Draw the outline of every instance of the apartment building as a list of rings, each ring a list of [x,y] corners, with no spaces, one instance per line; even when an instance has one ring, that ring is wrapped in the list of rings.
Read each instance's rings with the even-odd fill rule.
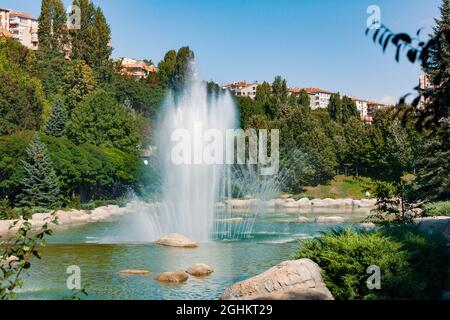
[[[128,75],[133,77],[137,80],[142,78],[146,78],[150,73],[156,73],[158,72],[157,68],[153,65],[149,65],[143,61],[129,58],[121,58],[120,60],[119,58],[121,65],[121,70],[122,74]]]
[[[431,82],[427,74],[423,74],[419,76],[419,86],[420,90],[425,90],[434,88],[434,86]],[[422,94],[418,105],[418,108],[422,110],[424,109],[427,102],[427,100]]]
[[[368,101],[366,100],[361,99],[353,97],[350,99],[355,102],[357,110],[358,110],[362,119],[368,116]]]
[[[307,88],[303,89],[310,95],[310,105],[311,109],[326,108],[327,108],[330,102],[331,94],[332,96],[333,92],[328,91],[317,88]]]
[[[2,8],[0,8],[0,29],[6,30],[9,31],[9,14],[11,10]]]
[[[38,23],[37,19],[24,12],[17,12],[7,9],[0,8],[0,36],[5,36],[9,37],[11,35],[12,38],[16,39],[25,46],[33,50],[38,50]]]
[[[223,89],[227,89],[234,93],[237,96],[246,96],[252,98],[250,99],[255,99],[256,97],[256,93],[258,85],[258,83],[248,83],[244,81],[239,81],[241,82],[234,82],[223,86]]]

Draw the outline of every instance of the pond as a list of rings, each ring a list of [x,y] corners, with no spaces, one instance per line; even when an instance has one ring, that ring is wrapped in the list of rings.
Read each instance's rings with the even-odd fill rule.
[[[202,243],[195,249],[165,247],[150,243],[128,241],[124,231],[130,217],[123,217],[116,221],[88,224],[57,232],[48,238],[49,244],[42,252],[42,260],[34,259],[30,270],[24,278],[24,285],[18,292],[19,299],[70,299],[71,293],[66,284],[68,266],[77,265],[81,270],[81,281],[89,295],[82,299],[149,299],[153,300],[164,299],[218,299],[225,288],[237,282],[256,275],[268,269],[282,261],[290,259],[297,249],[299,241],[315,237],[332,228],[350,226],[351,222],[336,224],[300,223],[297,219],[299,214],[272,213],[258,216],[253,225],[251,233],[246,239],[213,241]],[[189,266],[196,263],[205,263],[213,267],[215,273],[205,278],[190,277],[186,283],[178,285],[163,285],[153,279],[158,273],[166,271],[186,270]],[[152,271],[150,275],[122,275],[118,272],[124,269],[143,269]],[[339,211],[338,215],[353,219],[357,219],[365,215],[360,212],[345,212]],[[314,218],[319,213],[310,212],[302,215]],[[337,215],[332,210],[328,210],[326,215]],[[246,215],[239,215],[245,219]]]

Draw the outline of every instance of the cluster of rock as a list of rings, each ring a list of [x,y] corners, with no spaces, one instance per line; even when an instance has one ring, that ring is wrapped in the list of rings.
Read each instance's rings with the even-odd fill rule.
[[[155,280],[160,281],[158,282],[164,283],[177,284],[186,282],[189,278],[189,276],[200,277],[205,277],[210,275],[214,272],[213,268],[208,265],[203,263],[198,263],[200,264],[195,264],[191,266],[185,271],[178,271],[164,272],[156,276]]]
[[[322,208],[373,208],[376,204],[376,199],[332,199],[328,198],[324,199],[316,199],[302,198],[298,200],[291,198],[279,198],[266,201],[264,201],[257,199],[230,199],[216,204],[216,207],[220,209],[244,209],[259,208],[263,207],[272,209],[277,208],[307,208],[311,207]]]
[[[256,276],[237,283],[226,289],[221,296],[221,300],[334,300],[333,296],[325,284],[321,276],[320,267],[310,259],[302,259],[298,260],[286,261]]]
[[[124,207],[120,207],[116,205],[110,205],[101,207],[91,210],[77,210],[65,211],[59,210],[55,213],[58,223],[56,226],[50,226],[53,228],[60,226],[74,225],[111,220],[116,217],[131,213],[135,210],[135,203],[130,203]],[[53,219],[52,212],[40,213],[33,214],[32,219],[27,221],[32,224],[32,229],[39,229],[45,224],[50,222]],[[14,220],[0,220],[0,234],[8,234],[17,231],[24,221],[20,221],[14,226]]]
[[[178,284],[186,282],[189,278],[189,276],[200,277],[205,277],[210,275],[214,272],[213,268],[208,265],[203,263],[191,265],[186,271],[173,271],[163,272],[159,274],[155,277],[155,280],[162,283],[173,284]],[[140,270],[129,269],[125,270],[121,270],[118,274],[125,275],[150,275],[152,271],[146,270]]]

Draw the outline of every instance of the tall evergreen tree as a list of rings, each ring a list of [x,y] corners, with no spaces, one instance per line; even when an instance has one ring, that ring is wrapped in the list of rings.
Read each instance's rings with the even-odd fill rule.
[[[57,207],[59,203],[60,189],[59,181],[54,170],[46,147],[41,141],[38,135],[36,133],[27,149],[27,160],[22,162],[25,175],[21,182],[23,189],[20,205],[31,207],[49,208],[49,209]]]
[[[339,93],[335,93],[337,94],[332,94],[330,100],[328,107],[328,111],[330,115],[331,119],[339,123],[341,123],[342,117],[342,105],[340,95]]]
[[[169,78],[170,84],[171,87],[176,90],[180,90],[182,87],[187,76],[190,71],[189,68],[189,64],[194,58],[194,54],[192,50],[187,46],[186,47],[182,47],[177,51],[176,59],[173,71]]]
[[[71,58],[74,59],[84,60],[90,64],[91,61],[90,58],[95,41],[95,36],[92,29],[95,19],[96,8],[93,3],[89,0],[73,0],[73,6],[77,6],[80,10],[81,15],[80,24],[80,29],[75,29],[70,31],[71,53]]]
[[[39,51],[43,52],[47,54],[52,50],[52,6],[53,0],[42,0],[40,17],[38,19],[39,27],[38,31],[39,47]]]
[[[353,117],[359,117],[359,112],[358,112],[356,104],[350,97],[344,96],[342,99],[341,105],[342,109],[342,115],[341,123],[346,123]]]
[[[423,94],[428,98],[429,102],[426,107],[423,117],[433,116],[434,124],[439,125],[440,121],[444,118],[450,117],[450,0],[443,0],[440,8],[441,18],[435,19],[436,25],[433,29],[433,33],[429,36],[434,39],[430,48],[428,58],[423,61],[422,65],[430,80],[434,87],[430,88],[424,90]]]
[[[437,201],[450,199],[450,120],[446,119],[438,130],[438,135],[430,137],[428,141],[425,144],[425,149],[426,153],[419,165],[421,166],[415,185],[415,189],[413,193],[416,199],[428,201]]]
[[[95,39],[93,48],[91,48],[92,52],[91,60],[92,66],[97,67],[104,66],[109,59],[112,52],[112,48],[110,44],[111,32],[110,28],[106,20],[102,10],[98,7],[95,12],[94,21],[92,27],[93,36],[94,41]]]
[[[158,67],[159,72],[158,73],[159,78],[161,85],[162,83],[165,87],[169,85],[169,80],[170,76],[175,68],[176,58],[177,54],[175,50],[169,50],[165,55],[163,60],[159,62]]]
[[[60,137],[64,135],[66,130],[66,123],[68,119],[69,113],[66,107],[60,99],[57,99],[53,106],[51,115],[46,124],[45,133],[52,136],[56,137]]]
[[[38,34],[39,44],[39,52],[45,57],[50,57],[64,52],[64,46],[68,43],[66,23],[67,19],[64,6],[61,0],[42,0],[41,13],[38,20],[39,24]]]
[[[300,92],[298,99],[298,104],[304,107],[310,108],[310,97],[308,93],[303,89]]]

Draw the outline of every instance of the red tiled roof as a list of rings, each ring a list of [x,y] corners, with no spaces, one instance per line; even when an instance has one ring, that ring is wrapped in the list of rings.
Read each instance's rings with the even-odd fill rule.
[[[11,12],[10,14],[10,18],[17,17],[28,19],[36,20],[36,19],[27,13],[23,12]]]
[[[305,88],[304,90],[308,93],[322,93],[333,94],[333,92],[328,91],[317,88]]]
[[[367,102],[367,100],[361,99],[354,97],[352,97],[350,98],[354,101],[358,101]]]
[[[0,37],[4,37],[11,38],[13,37],[13,34],[7,30],[2,28],[0,28]]]
[[[248,85],[245,81],[241,81],[239,82],[235,82],[228,84],[224,85],[224,87],[245,87],[249,85],[249,83]]]
[[[294,88],[289,88],[289,92],[293,93],[294,94],[298,94],[300,93],[302,89],[293,87]]]

